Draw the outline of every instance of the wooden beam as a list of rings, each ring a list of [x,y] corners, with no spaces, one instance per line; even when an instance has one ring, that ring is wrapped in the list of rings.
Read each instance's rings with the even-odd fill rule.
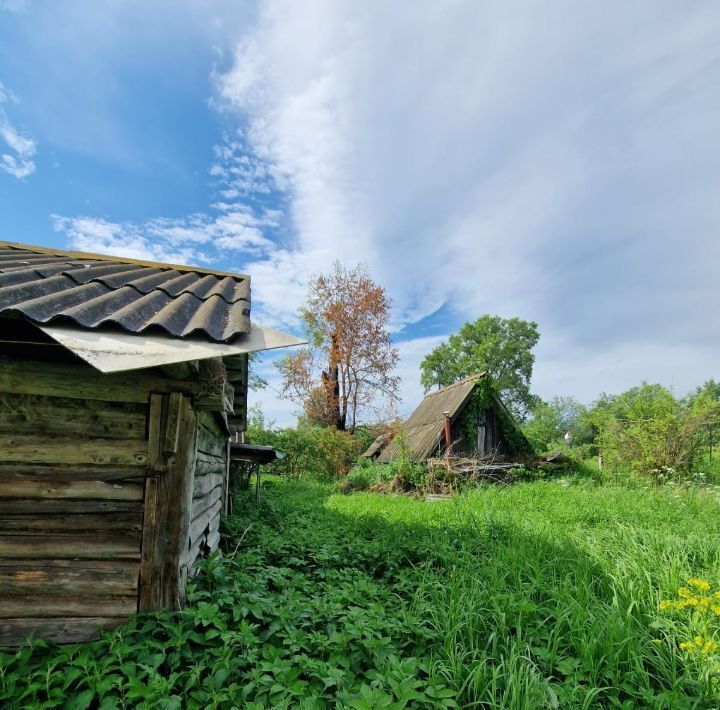
[[[102,531],[121,530],[132,539],[139,539],[142,531],[143,515],[139,505],[134,513],[122,512],[107,513],[71,514],[56,513],[46,514],[32,513],[8,515],[0,515],[0,535],[7,534],[15,534],[20,530],[24,536],[35,535],[42,535],[52,532],[64,532],[70,534],[74,531]]]
[[[135,513],[142,514],[143,504],[137,501],[87,500],[63,499],[58,500],[52,499],[33,500],[23,499],[0,499],[0,519],[5,515],[44,514],[60,514]]]
[[[29,498],[58,500],[63,499],[93,499],[139,501],[143,501],[143,484],[134,482],[107,482],[91,480],[70,481],[61,479],[48,480],[32,476],[17,475],[11,479],[0,479],[0,495],[4,498],[22,499]]]
[[[187,548],[196,454],[197,419],[187,397],[176,399],[178,410],[178,435],[176,452],[164,461],[162,455],[165,438],[165,425],[169,417],[170,397],[164,395],[161,400],[151,399],[150,423],[149,460],[163,472],[146,482],[145,515],[139,585],[139,610],[178,609],[183,603],[186,571],[183,565]]]
[[[193,490],[193,497],[197,499],[202,497],[209,493],[216,488],[222,487],[224,483],[224,477],[222,473],[215,473],[205,475],[195,476]]]
[[[136,595],[138,565],[135,561],[81,560],[12,560],[0,559],[0,595],[43,594],[90,594],[94,596],[111,595]]]
[[[147,403],[151,392],[164,393],[175,391],[191,396],[199,389],[196,382],[174,380],[160,376],[154,377],[145,370],[142,375],[135,372],[115,373],[101,373],[88,366],[63,363],[49,363],[0,357],[0,391],[11,394],[40,395],[118,402]]]
[[[56,436],[83,437],[81,438],[145,439],[146,407],[144,403],[116,403],[60,397],[0,393],[0,434]]]
[[[70,617],[61,619],[29,618],[10,619],[0,622],[0,647],[12,647],[19,646],[27,637],[32,636],[42,638],[47,641],[63,643],[84,642],[98,637],[101,629],[111,629],[121,625],[127,621],[126,615],[117,617]]]
[[[91,534],[81,535],[77,534],[64,536],[58,534],[27,536],[23,534],[7,535],[0,534],[0,559],[87,559],[110,560],[119,559],[140,560],[140,541],[129,535],[124,535],[115,530],[115,536],[96,531]]]
[[[0,447],[3,463],[38,463],[63,465],[74,464],[130,466],[142,466],[147,464],[147,446],[143,440],[64,438],[66,437],[51,438],[40,436],[25,436],[9,434],[0,434]]]
[[[0,488],[5,481],[22,480],[31,478],[37,480],[52,481],[104,481],[108,482],[117,481],[135,481],[139,483],[148,475],[146,467],[69,465],[63,466],[58,466],[51,464],[25,464],[21,463],[7,464],[0,462]]]
[[[96,617],[106,617],[129,616],[136,611],[136,601],[134,596],[115,596],[95,597],[91,596],[27,595],[5,596],[0,605],[0,619],[33,618]]]

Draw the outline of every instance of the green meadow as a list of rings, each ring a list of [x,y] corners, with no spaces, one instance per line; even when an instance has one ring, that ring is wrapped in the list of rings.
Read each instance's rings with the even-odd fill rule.
[[[89,644],[59,648],[36,642],[0,656],[0,705],[6,707],[127,708],[402,708],[406,707],[543,708],[714,708],[720,706],[720,652],[710,641],[720,638],[713,600],[720,581],[720,498],[705,490],[600,485],[590,481],[542,481],[476,489],[447,501],[428,503],[421,499],[365,493],[341,494],[328,484],[268,478],[259,508],[250,494],[239,494],[233,515],[226,520],[222,554],[213,555],[190,585],[188,604],[183,612],[145,615]]]

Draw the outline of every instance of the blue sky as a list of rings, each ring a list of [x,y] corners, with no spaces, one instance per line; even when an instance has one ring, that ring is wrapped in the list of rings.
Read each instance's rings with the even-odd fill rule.
[[[240,270],[252,274],[255,321],[296,331],[296,314],[308,276],[337,260],[364,263],[393,298],[394,338],[401,349],[402,414],[419,398],[418,365],[424,354],[466,320],[486,312],[537,320],[542,334],[533,385],[541,396],[574,394],[585,401],[650,379],[684,392],[717,372],[720,335],[712,317],[720,305],[717,281],[720,228],[720,7],[708,2],[525,2],[514,6],[455,0],[411,3],[181,0],[177,2],[0,0],[0,228],[3,239]],[[271,419],[291,422],[293,407],[275,398],[273,369],[264,363],[272,388],[255,396]]]

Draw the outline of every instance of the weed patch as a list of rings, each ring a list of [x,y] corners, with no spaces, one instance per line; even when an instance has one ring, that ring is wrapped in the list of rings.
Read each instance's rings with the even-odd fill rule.
[[[224,550],[203,563],[201,574],[190,583],[188,608],[179,613],[146,614],[92,643],[58,648],[37,641],[11,653],[0,654],[0,703],[4,707],[124,708],[129,707],[359,708],[448,707],[540,708],[623,707],[709,708],[718,706],[717,678],[697,663],[699,655],[679,645],[694,637],[677,634],[671,604],[660,610],[660,600],[681,600],[676,591],[692,579],[720,581],[720,534],[717,530],[718,500],[692,491],[637,490],[608,486],[580,486],[549,481],[477,489],[447,502],[430,504],[403,496],[333,495],[330,485],[269,479],[259,510],[248,496],[239,496],[235,514],[225,521]]]

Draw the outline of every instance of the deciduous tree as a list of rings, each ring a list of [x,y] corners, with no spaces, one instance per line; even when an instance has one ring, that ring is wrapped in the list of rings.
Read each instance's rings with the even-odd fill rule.
[[[331,273],[316,276],[310,281],[307,302],[300,312],[311,342],[309,346],[290,353],[279,361],[278,367],[282,376],[282,395],[302,405],[309,420],[326,424],[340,430],[354,430],[359,412],[381,400],[396,399],[399,380],[393,373],[398,360],[398,351],[392,345],[388,331],[390,302],[384,290],[373,281],[364,266],[347,269],[336,262]]]
[[[540,338],[537,323],[514,318],[506,319],[497,316],[483,315],[475,321],[466,323],[459,331],[427,355],[421,363],[421,381],[427,393],[434,386],[443,387],[465,377],[481,372],[486,372],[498,391],[500,396],[516,417],[524,419],[536,400],[530,393],[530,382],[535,357],[532,350]]]

